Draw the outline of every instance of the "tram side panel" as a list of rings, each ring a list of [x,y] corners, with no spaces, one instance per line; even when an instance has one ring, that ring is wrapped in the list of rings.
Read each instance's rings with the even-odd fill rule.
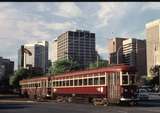
[[[89,97],[93,97],[91,98],[96,97],[104,97],[106,96],[106,92],[107,92],[106,86],[94,86],[86,87],[88,86],[84,86],[82,87],[58,87],[52,88],[52,94],[59,95],[68,96],[66,95],[71,96],[78,96]]]

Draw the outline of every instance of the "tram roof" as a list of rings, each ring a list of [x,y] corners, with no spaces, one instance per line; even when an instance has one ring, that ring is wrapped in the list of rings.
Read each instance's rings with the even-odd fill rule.
[[[89,74],[101,73],[106,72],[113,72],[128,71],[135,71],[135,68],[136,67],[127,65],[121,64],[117,65],[114,65],[106,67],[96,68],[92,69],[88,69],[76,71],[68,72],[62,74],[52,75],[50,76],[54,78],[55,76],[56,78],[59,77],[74,76],[78,75],[87,74]]]

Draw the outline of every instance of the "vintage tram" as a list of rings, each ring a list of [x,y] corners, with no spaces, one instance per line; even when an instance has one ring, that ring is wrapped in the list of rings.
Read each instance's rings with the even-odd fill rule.
[[[43,97],[44,96],[49,95],[53,98],[58,100],[62,100],[70,102],[76,99],[77,98],[82,98],[94,103],[95,104],[100,103],[98,104],[118,103],[125,102],[133,104],[136,100],[136,91],[137,87],[135,83],[135,71],[136,73],[135,67],[133,67],[125,65],[117,65],[113,66],[94,69],[92,69],[80,71],[71,72],[53,76],[40,78],[36,78],[35,81],[39,81],[39,87],[37,88],[33,86],[33,88],[23,88],[24,87],[24,83],[33,83],[30,81],[34,81],[34,79],[23,80],[21,81],[22,91],[22,92],[26,91],[29,95],[31,94],[32,96],[35,95],[39,97]],[[42,82],[42,81],[42,80],[46,81],[47,86],[43,87]],[[34,89],[31,91],[34,93],[29,93],[30,89]],[[40,93],[44,90],[45,90],[44,93]],[[38,88],[42,90],[37,90]],[[42,96],[40,95],[45,94]]]
[[[46,76],[44,77],[37,77],[29,79],[25,79],[20,81],[21,91],[21,95],[26,96],[24,97],[28,97],[32,99],[44,99],[50,96],[51,91],[49,87],[49,84],[50,78]]]

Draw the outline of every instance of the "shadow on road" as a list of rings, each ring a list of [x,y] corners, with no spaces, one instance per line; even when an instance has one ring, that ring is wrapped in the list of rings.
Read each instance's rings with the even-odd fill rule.
[[[22,104],[10,104],[4,103],[0,103],[0,110],[5,109],[17,109],[30,108],[31,106],[30,105]]]
[[[150,100],[146,101],[142,101],[138,102],[139,103],[135,106],[137,107],[160,107],[160,100]]]

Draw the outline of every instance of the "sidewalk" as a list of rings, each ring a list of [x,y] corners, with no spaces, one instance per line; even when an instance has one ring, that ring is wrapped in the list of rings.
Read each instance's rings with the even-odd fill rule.
[[[36,101],[32,101],[27,98],[23,98],[18,95],[10,94],[0,94],[0,103],[13,103],[15,102],[18,103],[16,102],[21,103],[32,103]]]

